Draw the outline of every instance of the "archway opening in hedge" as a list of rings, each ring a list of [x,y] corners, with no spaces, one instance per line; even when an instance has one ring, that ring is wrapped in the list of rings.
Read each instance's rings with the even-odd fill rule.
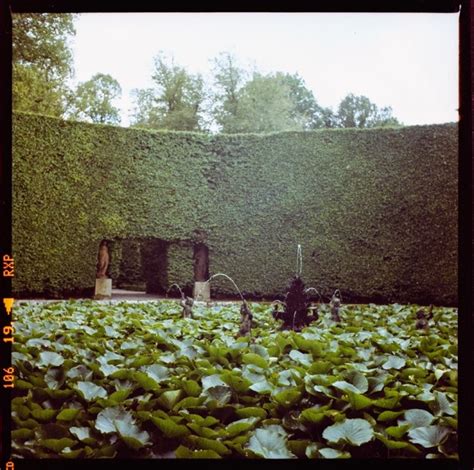
[[[168,252],[169,242],[156,238],[127,238],[115,240],[113,247],[113,261],[110,273],[115,288],[137,291],[141,291],[152,294],[165,294],[168,286]]]

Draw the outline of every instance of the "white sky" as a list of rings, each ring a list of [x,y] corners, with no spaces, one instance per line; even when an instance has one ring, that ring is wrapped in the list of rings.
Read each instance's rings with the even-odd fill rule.
[[[407,125],[458,121],[458,14],[431,14],[257,13],[87,13],[78,15],[76,23],[76,36],[72,43],[75,66],[75,83],[87,80],[98,72],[112,75],[122,86],[122,100],[115,104],[122,109],[122,125],[128,125],[132,103],[129,92],[134,88],[151,87],[153,57],[161,50],[174,55],[176,63],[193,73],[199,72],[206,76],[210,74],[210,59],[222,51],[233,51],[245,66],[254,64],[263,73],[280,71],[299,74],[313,92],[318,104],[335,108],[348,93],[363,94],[379,106],[391,106],[396,117]]]

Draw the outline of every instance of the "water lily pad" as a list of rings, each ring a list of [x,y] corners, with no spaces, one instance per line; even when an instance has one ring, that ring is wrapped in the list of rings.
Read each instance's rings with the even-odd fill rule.
[[[207,376],[202,378],[202,384],[203,390],[205,390],[212,387],[221,386],[228,387],[228,385],[222,380],[218,374],[214,374],[214,375]]]
[[[327,441],[337,443],[341,441],[346,442],[352,445],[359,446],[364,443],[368,442],[373,439],[374,433],[373,429],[369,422],[363,419],[357,418],[355,419],[347,419],[341,422],[328,427],[323,431],[323,436]]]
[[[418,427],[409,431],[408,434],[410,441],[416,444],[419,444],[424,447],[427,448],[435,447],[439,445],[446,439],[450,432],[448,428],[441,426],[433,425],[429,425],[431,426]]]
[[[313,358],[311,354],[304,354],[297,350],[293,350],[289,352],[289,357],[296,362],[304,366],[309,366],[313,363]]]
[[[436,416],[447,415],[455,415],[456,412],[447,398],[446,394],[438,391],[434,392],[435,397],[435,401],[431,405],[431,407],[434,412]]]
[[[64,409],[57,415],[56,419],[62,421],[71,421],[76,418],[76,417],[80,411],[79,409]]]
[[[405,366],[406,362],[406,360],[401,357],[392,355],[387,358],[386,362],[382,365],[383,369],[387,370],[392,369],[400,369]]]
[[[182,395],[182,391],[180,390],[171,390],[165,392],[159,397],[158,402],[162,405],[170,411],[179,400]]]
[[[103,398],[107,396],[107,392],[102,386],[98,386],[91,382],[81,381],[77,383],[76,389],[79,390],[86,400],[90,401],[99,398]]]
[[[39,356],[40,358],[39,362],[37,363],[39,367],[61,366],[64,362],[64,358],[59,354],[54,352],[47,351],[45,352],[41,352]]]
[[[168,438],[181,438],[190,434],[189,430],[186,426],[177,424],[170,418],[161,418],[153,416],[151,420],[156,427]]]
[[[42,409],[40,406],[32,411],[32,417],[37,420],[42,422],[46,422],[50,421],[57,415],[57,411],[53,409]]]
[[[287,433],[280,425],[270,425],[262,428],[256,429],[251,438],[247,447],[249,449],[256,454],[266,458],[273,458],[282,459],[295,458],[295,455],[290,452],[287,446]]]
[[[331,448],[322,448],[318,451],[321,456],[322,457],[326,459],[345,458],[350,458],[351,454],[348,452],[344,452],[340,450]]]
[[[255,417],[260,418],[264,418],[267,416],[267,412],[262,408],[252,407],[243,407],[245,408],[236,409],[235,411],[238,416],[242,418]]]
[[[294,405],[299,402],[302,394],[299,390],[293,388],[289,388],[284,390],[273,395],[274,400],[280,405],[284,406],[286,408],[292,407]]]
[[[402,425],[408,424],[413,428],[422,427],[430,425],[434,419],[433,415],[427,411],[422,409],[411,409],[404,412],[404,420],[399,420],[399,424]]]
[[[274,388],[272,384],[265,379],[264,379],[252,384],[249,388],[249,389],[261,394],[266,394],[270,393],[273,389]]]
[[[184,446],[180,445],[175,452],[176,458],[189,459],[187,458],[194,459],[217,459],[222,458],[218,453],[212,450],[192,450]]]
[[[70,432],[74,435],[80,440],[82,441],[91,437],[90,434],[90,428],[86,427],[76,427],[72,426],[74,427],[69,428]]]
[[[257,354],[253,353],[247,353],[242,356],[242,361],[246,364],[252,364],[262,368],[267,368],[268,364],[266,360],[261,356]]]
[[[364,395],[358,393],[354,393],[349,391],[347,394],[349,398],[350,403],[353,409],[358,410],[366,409],[367,408],[372,406],[373,404],[373,400],[369,398]]]
[[[226,427],[226,433],[228,438],[234,437],[244,432],[245,432],[254,427],[255,423],[258,422],[258,418],[253,417],[249,417],[235,421],[230,424]]]
[[[184,390],[187,395],[194,397],[198,397],[200,394],[202,390],[201,386],[195,381],[193,380],[185,380],[182,385]]]
[[[74,446],[78,442],[68,438],[62,438],[60,439],[43,439],[39,441],[39,445],[54,451],[58,453],[65,449],[65,448]]]

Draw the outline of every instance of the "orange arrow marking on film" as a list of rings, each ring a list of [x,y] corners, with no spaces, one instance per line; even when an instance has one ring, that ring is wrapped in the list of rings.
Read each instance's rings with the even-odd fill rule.
[[[14,301],[14,299],[12,298],[4,298],[3,301],[4,305],[8,315],[12,314],[11,313]]]

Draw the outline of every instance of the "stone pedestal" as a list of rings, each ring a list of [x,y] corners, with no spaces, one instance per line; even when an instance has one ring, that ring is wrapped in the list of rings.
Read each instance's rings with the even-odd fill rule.
[[[193,296],[195,301],[202,301],[206,302],[210,301],[210,284],[205,282],[195,282],[193,292]]]
[[[110,299],[112,295],[112,279],[106,278],[97,278],[96,281],[95,288],[95,292],[94,299],[98,300],[103,299]]]

